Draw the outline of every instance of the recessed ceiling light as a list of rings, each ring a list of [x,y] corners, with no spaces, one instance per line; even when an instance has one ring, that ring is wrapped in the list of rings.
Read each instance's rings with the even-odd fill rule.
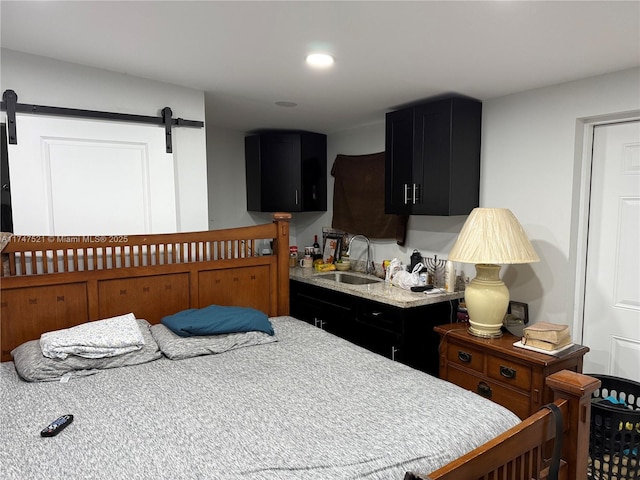
[[[276,100],[275,105],[282,107],[296,107],[298,104],[294,102],[290,101],[277,101]]]
[[[315,53],[307,56],[305,61],[311,66],[321,68],[325,68],[330,66],[335,62],[334,57],[328,54],[319,53]]]

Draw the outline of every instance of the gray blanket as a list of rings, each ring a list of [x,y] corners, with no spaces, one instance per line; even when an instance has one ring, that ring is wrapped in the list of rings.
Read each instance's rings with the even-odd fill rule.
[[[213,479],[220,480],[253,479],[268,480],[401,479],[407,470],[429,473],[511,427],[520,421],[511,412],[473,393],[367,351],[289,316],[272,319],[278,342],[177,361],[163,358],[146,364],[106,370],[92,376],[75,378],[67,383],[26,383],[17,377],[12,361],[0,366],[1,418],[0,478],[6,479]],[[56,437],[42,439],[38,433],[52,420],[68,412],[76,417],[73,423]]]

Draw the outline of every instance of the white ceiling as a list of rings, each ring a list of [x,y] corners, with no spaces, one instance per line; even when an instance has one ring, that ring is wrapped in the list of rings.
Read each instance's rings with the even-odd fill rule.
[[[1,47],[205,90],[208,123],[243,131],[266,128],[296,128],[329,133],[381,120],[385,112],[404,104],[453,91],[483,100],[530,89],[640,66],[640,1],[538,1],[459,1],[321,1],[256,1],[142,1],[42,1],[0,1]],[[336,65],[329,71],[313,71],[304,64],[306,54],[319,48],[335,55]],[[296,101],[296,108],[277,107],[274,101]]]

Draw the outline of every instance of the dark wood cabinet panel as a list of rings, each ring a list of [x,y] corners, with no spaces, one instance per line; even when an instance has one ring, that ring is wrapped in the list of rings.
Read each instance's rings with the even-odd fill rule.
[[[460,97],[454,97],[432,101],[389,113],[386,117],[385,162],[385,209],[387,213],[435,215],[465,215],[478,206],[479,196],[480,152],[482,103],[476,100]]]
[[[386,119],[385,164],[385,209],[387,213],[407,214],[411,213],[412,202],[409,201],[414,193],[411,187],[413,183],[413,150],[414,134],[413,130],[414,120],[414,113],[412,108],[388,113]]]
[[[401,308],[293,280],[290,283],[290,309],[291,315],[379,354],[437,376],[438,372],[438,347],[439,337],[433,330],[434,326],[448,320],[451,316],[452,308],[448,301],[414,308]]]
[[[290,293],[290,311],[292,316],[342,337],[349,337],[354,328],[354,322],[356,314],[356,305],[350,296],[320,288],[301,284],[297,282],[291,282]]]
[[[326,211],[326,166],[327,160],[325,135],[311,132],[266,132],[245,137],[245,155],[247,198],[247,210],[252,211],[270,212],[281,211],[293,212],[308,211]]]

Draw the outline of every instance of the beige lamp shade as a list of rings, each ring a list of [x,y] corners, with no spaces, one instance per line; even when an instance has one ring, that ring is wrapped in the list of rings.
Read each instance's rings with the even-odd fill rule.
[[[514,264],[538,262],[539,258],[520,223],[509,209],[503,208],[475,208],[469,216],[448,256],[448,260],[465,263],[508,264]]]
[[[475,335],[490,338],[501,336],[501,328],[509,303],[509,292],[499,276],[500,264],[514,264],[538,262],[539,258],[520,223],[509,209],[499,208],[476,208],[470,214],[448,256],[448,260],[459,262],[476,264],[476,276],[465,289],[465,300],[470,322],[469,332]]]

